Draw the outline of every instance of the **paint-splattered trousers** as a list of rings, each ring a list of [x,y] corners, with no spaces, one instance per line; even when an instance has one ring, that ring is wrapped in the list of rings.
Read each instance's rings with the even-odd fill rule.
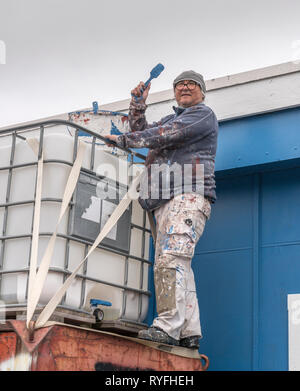
[[[154,277],[157,311],[158,315],[153,322],[153,326],[158,327],[177,340],[196,335],[202,337],[199,310],[193,271],[191,265],[195,247],[204,230],[205,224],[210,215],[211,209],[210,202],[200,195],[195,193],[188,193],[178,195],[156,210],[155,211],[156,226],[157,232],[155,254]]]

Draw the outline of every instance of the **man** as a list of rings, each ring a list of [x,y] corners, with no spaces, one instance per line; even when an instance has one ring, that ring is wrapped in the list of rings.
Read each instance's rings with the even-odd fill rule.
[[[149,183],[141,182],[140,195],[148,183],[153,192],[140,197],[139,202],[145,210],[154,211],[157,232],[155,253],[154,276],[157,310],[158,314],[150,328],[139,332],[140,338],[173,345],[199,349],[199,340],[202,336],[194,278],[191,263],[196,245],[203,232],[206,221],[210,218],[211,204],[216,200],[214,170],[218,130],[218,123],[214,112],[203,103],[206,91],[206,87],[202,75],[192,71],[185,71],[174,80],[173,87],[178,107],[173,107],[175,113],[167,116],[149,126],[145,118],[146,102],[151,85],[145,88],[143,81],[133,90],[129,113],[131,132],[120,136],[105,136],[121,146],[131,148],[150,148],[145,164],[148,170]],[[167,168],[175,165],[181,168],[182,177],[178,180],[178,175],[173,172],[172,179]],[[160,179],[159,172],[168,177],[169,181]],[[157,188],[156,197],[152,194]],[[203,171],[196,169],[202,167]],[[163,166],[164,170],[159,169]]]

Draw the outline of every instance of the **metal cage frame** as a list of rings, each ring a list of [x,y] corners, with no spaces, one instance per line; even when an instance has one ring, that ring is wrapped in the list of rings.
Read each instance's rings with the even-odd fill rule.
[[[0,204],[0,208],[4,208],[4,212],[2,232],[0,239],[1,244],[0,251],[0,287],[3,274],[25,272],[29,274],[29,267],[31,252],[31,245],[30,247],[28,263],[26,268],[10,270],[3,270],[3,265],[6,241],[24,237],[30,237],[30,246],[32,241],[33,219],[32,215],[31,231],[29,234],[9,235],[6,234],[8,215],[10,206],[30,204],[35,204],[35,199],[15,202],[10,202],[11,185],[13,170],[19,168],[29,166],[37,166],[37,161],[20,164],[14,164],[14,160],[16,144],[16,139],[19,138],[26,140],[24,133],[31,131],[39,131],[39,150],[38,159],[41,155],[43,150],[43,141],[45,128],[61,125],[75,129],[73,156],[73,163],[76,158],[79,138],[79,134],[85,133],[92,138],[90,169],[81,167],[81,172],[99,180],[105,178],[96,174],[94,170],[94,161],[96,140],[106,141],[104,137],[90,130],[66,120],[54,119],[0,130],[0,137],[5,136],[12,136],[10,160],[8,166],[0,167],[0,171],[8,170],[8,175],[5,202]],[[86,275],[88,259],[84,262],[83,273],[76,276],[82,280],[80,304],[79,308],[75,308],[65,305],[66,294],[57,308],[60,308],[90,315],[91,313],[86,311],[82,308],[84,303],[86,280],[91,281],[118,288],[123,290],[121,317],[117,320],[144,325],[141,321],[142,307],[142,296],[151,296],[151,291],[143,289],[144,281],[144,263],[152,265],[151,261],[145,258],[145,243],[147,231],[151,236],[151,230],[146,227],[146,211],[143,209],[143,225],[140,226],[130,222],[130,233],[135,228],[142,230],[142,257],[131,255],[130,251],[124,251],[110,246],[106,246],[99,244],[98,248],[110,251],[119,255],[125,256],[125,269],[123,285],[100,280]],[[63,281],[72,273],[68,269],[70,241],[74,241],[85,245],[85,255],[91,242],[86,240],[70,235],[70,227],[72,208],[74,206],[73,195],[69,207],[67,230],[67,235],[58,233],[57,237],[66,239],[66,246],[64,260],[64,269],[49,266],[49,271],[52,271],[64,274]],[[126,292],[131,291],[139,294],[138,305],[138,318],[137,322],[123,318],[126,311]],[[141,262],[139,288],[135,288],[128,286],[128,263],[130,258],[135,260]],[[144,155],[116,145],[116,147],[126,152],[130,157],[130,166],[134,164],[134,157],[145,161],[146,157]],[[45,159],[42,163],[57,163],[72,166],[72,163],[59,159]],[[41,203],[49,201],[61,203],[63,199],[51,198],[42,198]],[[6,309],[26,306],[26,302],[23,304],[5,304]],[[40,232],[39,236],[51,236],[53,232]],[[26,301],[28,297],[28,280],[27,278],[26,297]],[[130,219],[132,216],[132,202],[130,205]],[[35,184],[34,197],[36,192],[36,186]],[[115,184],[119,187],[119,181]],[[37,308],[41,308],[40,304]]]

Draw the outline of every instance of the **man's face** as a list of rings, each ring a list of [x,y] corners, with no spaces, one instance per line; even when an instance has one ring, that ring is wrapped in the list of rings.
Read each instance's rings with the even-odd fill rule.
[[[176,84],[175,89],[175,98],[177,102],[178,105],[185,108],[188,107],[195,105],[203,101],[203,97],[202,92],[199,85],[189,80],[185,80]]]

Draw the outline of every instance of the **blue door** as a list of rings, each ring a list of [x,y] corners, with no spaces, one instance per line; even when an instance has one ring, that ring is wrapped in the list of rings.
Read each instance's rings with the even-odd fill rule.
[[[217,179],[218,201],[213,207],[211,219],[207,222],[206,229],[197,246],[193,261],[203,333],[200,351],[210,357],[210,370],[288,370],[288,326],[287,293],[300,293],[300,207],[299,199],[300,189],[300,167],[284,169],[239,176],[229,176]]]

